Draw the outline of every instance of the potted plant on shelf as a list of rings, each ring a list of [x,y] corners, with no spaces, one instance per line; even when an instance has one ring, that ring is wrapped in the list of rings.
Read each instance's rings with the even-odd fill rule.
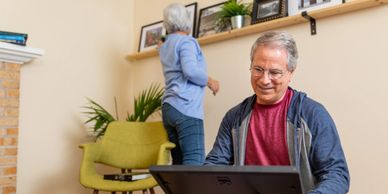
[[[158,84],[152,84],[148,89],[144,90],[135,98],[134,103],[134,110],[132,114],[127,113],[126,121],[144,122],[153,114],[157,112],[161,109],[161,105],[162,97],[164,93],[164,89]],[[82,107],[88,110],[85,112],[83,112],[88,118],[85,122],[85,124],[92,124],[91,127],[96,138],[97,139],[103,136],[106,130],[109,123],[113,121],[118,120],[117,111],[117,106],[116,109],[116,119],[109,112],[96,102],[88,98],[89,105]]]
[[[221,7],[221,11],[219,12],[219,16],[218,25],[226,25],[231,24],[232,28],[233,29],[240,28],[246,25],[249,25],[250,21],[250,17],[252,10],[252,3],[244,3],[240,0],[241,1],[233,0],[229,0]]]

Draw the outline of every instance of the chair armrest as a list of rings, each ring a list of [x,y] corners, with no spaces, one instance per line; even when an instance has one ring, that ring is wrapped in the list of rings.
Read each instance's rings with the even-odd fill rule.
[[[170,142],[165,142],[167,143],[163,143],[160,147],[157,163],[157,165],[165,165],[169,163],[170,161],[170,150],[174,148],[175,148],[175,144]]]
[[[100,155],[100,143],[85,143],[87,144],[83,144],[79,145],[79,148],[83,150],[83,160],[91,161],[92,162],[96,162],[98,159]]]
[[[97,174],[95,167],[95,162],[97,162],[100,156],[100,143],[88,143],[86,144],[82,144],[78,146],[83,150],[83,155],[80,168],[80,181],[83,185],[87,186],[89,181],[88,178],[96,176]]]

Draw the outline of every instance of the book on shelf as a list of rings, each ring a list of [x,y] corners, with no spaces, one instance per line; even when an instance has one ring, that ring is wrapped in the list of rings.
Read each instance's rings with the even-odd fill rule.
[[[29,34],[21,33],[12,32],[4,31],[0,31],[0,41],[3,42],[11,43],[20,45],[25,46],[27,41],[28,35]]]

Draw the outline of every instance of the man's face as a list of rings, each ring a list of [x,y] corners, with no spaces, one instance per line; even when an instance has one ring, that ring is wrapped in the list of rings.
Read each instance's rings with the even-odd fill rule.
[[[265,46],[260,46],[256,49],[251,66],[251,84],[254,91],[257,96],[256,103],[267,105],[276,103],[282,100],[290,82],[293,74],[287,70],[287,53],[286,49],[275,46],[267,45],[263,45]]]

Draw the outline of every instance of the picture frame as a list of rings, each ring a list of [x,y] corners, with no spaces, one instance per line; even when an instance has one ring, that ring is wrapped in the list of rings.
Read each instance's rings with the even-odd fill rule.
[[[254,24],[271,20],[279,18],[288,16],[287,0],[254,0],[253,3],[252,17],[251,24]]]
[[[216,4],[200,9],[196,37],[198,38],[209,35],[218,33],[219,32],[225,31],[227,29],[220,29],[217,25],[218,14],[221,10],[221,7],[227,2],[224,2]]]
[[[185,6],[189,13],[191,21],[192,21],[192,31],[189,35],[193,36],[194,37],[195,37],[196,27],[197,10],[197,2],[196,2],[186,5]]]
[[[337,5],[341,4],[345,2],[344,0],[291,0],[293,1],[289,1],[288,10],[290,16],[293,15],[299,14],[304,11],[310,11],[320,9]]]
[[[140,51],[138,52],[150,50],[156,48],[158,44],[162,37],[166,35],[166,30],[163,26],[163,21],[159,21],[154,23],[143,26],[142,25],[141,32],[138,51]]]

